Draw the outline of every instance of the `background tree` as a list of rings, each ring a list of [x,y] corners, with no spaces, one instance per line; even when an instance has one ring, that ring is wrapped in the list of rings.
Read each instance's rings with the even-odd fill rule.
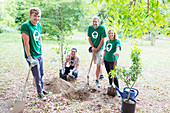
[[[163,2],[159,0],[128,0],[124,1],[120,0],[93,0],[92,3],[93,4],[98,5],[103,4],[103,2],[107,4],[106,9],[106,13],[108,13],[108,20],[106,20],[108,24],[110,27],[108,28],[114,28],[115,31],[120,32],[122,37],[125,39],[130,36],[132,38],[142,38],[142,36],[146,33],[150,33],[151,37],[150,35],[151,44],[154,45],[155,39],[153,34],[156,34],[160,32],[168,36],[169,30],[168,26],[170,26],[169,18],[170,14],[170,11],[168,7],[170,4],[170,3],[168,0]]]

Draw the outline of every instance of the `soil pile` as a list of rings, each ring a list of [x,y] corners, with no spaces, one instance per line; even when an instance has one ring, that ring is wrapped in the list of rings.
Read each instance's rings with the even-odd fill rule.
[[[53,94],[60,94],[65,97],[71,100],[73,100],[88,101],[96,98],[100,98],[104,103],[108,103],[106,102],[110,101],[110,97],[108,96],[107,95],[107,91],[102,88],[98,88],[92,87],[91,86],[82,88],[81,87],[77,88],[74,87],[71,83],[64,80],[60,78],[57,77],[53,78],[44,80],[44,88],[45,90],[53,92]],[[116,95],[115,93],[114,95]]]
[[[44,80],[44,89],[48,91],[50,91],[57,94],[63,94],[61,95],[69,99],[79,100],[83,101],[85,100],[89,100],[90,92],[89,93],[87,88],[80,89],[76,89],[75,86],[74,88],[72,84],[64,80],[57,77],[53,78]]]

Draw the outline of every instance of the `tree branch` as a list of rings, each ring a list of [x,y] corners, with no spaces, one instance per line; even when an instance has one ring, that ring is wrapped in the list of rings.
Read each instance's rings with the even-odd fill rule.
[[[130,88],[128,96],[127,100],[128,99],[129,100],[131,90],[134,85],[136,81],[136,79]]]
[[[133,1],[131,2],[129,7],[131,8]]]
[[[164,0],[161,1],[164,3]]]
[[[147,0],[148,2],[148,12],[146,13],[149,13],[149,0]]]
[[[135,7],[136,0],[132,0],[134,1],[134,5]]]
[[[133,3],[135,7],[136,0],[133,0],[130,4],[130,9],[132,5]]]

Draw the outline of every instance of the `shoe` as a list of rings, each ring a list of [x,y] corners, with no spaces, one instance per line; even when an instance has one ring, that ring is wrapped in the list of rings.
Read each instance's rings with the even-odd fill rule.
[[[73,81],[75,79],[74,75],[68,75],[67,77],[67,81]]]
[[[99,80],[96,80],[96,85],[99,89],[100,87]]]
[[[105,76],[101,75],[99,76],[99,80],[103,79],[104,77]]]
[[[121,97],[118,91],[116,91],[118,97]]]
[[[38,97],[42,100],[44,101],[47,100],[46,96],[42,93],[44,92],[42,92],[38,94]]]
[[[109,84],[109,85],[104,88],[105,89],[109,89],[107,88],[113,86]]]
[[[44,90],[42,91],[44,95],[46,95],[50,94],[50,93]]]

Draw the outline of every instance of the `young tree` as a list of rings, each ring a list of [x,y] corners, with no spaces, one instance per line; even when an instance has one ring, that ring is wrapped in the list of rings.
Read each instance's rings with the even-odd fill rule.
[[[55,2],[48,0],[43,4],[44,7],[42,11],[43,12],[42,16],[43,26],[43,31],[49,33],[49,35],[56,38],[55,40],[58,42],[59,46],[59,47],[56,48],[56,52],[61,55],[62,67],[63,65],[63,58],[66,53],[67,55],[68,50],[70,50],[68,46],[69,43],[71,43],[70,41],[66,40],[66,37],[72,34],[73,29],[74,29],[79,25],[77,24],[80,20],[80,18],[83,14],[82,2],[79,0],[73,1],[75,0],[65,1],[59,1]]]

